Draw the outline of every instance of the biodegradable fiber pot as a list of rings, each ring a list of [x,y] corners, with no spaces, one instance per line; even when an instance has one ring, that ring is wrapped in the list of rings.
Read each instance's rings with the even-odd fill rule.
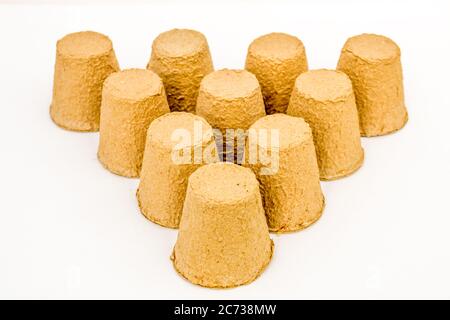
[[[56,47],[56,58],[54,74],[53,94],[50,112],[52,120],[59,126],[66,129],[76,131],[98,131],[99,127],[101,98],[103,82],[110,74],[120,69],[110,40],[107,36],[91,31],[86,31],[69,34],[58,41]]]
[[[304,45],[298,38],[284,33],[270,33],[254,40],[249,46],[246,61],[246,69],[255,74],[261,86],[265,102],[267,114],[280,113],[285,113],[289,102],[289,98],[293,88],[295,80],[300,74],[308,70],[308,65]]]
[[[112,172],[127,177],[138,177],[140,173],[145,144],[147,128],[154,119],[166,113],[170,112],[161,79],[152,70],[130,69],[112,74],[104,81],[101,111],[100,134],[98,157],[103,166]]]
[[[217,152],[211,126],[202,118],[191,113],[181,112],[172,112],[153,121],[148,130],[143,164],[141,174],[141,178],[137,194],[138,201],[142,214],[150,220],[165,227],[178,228],[183,206],[189,175],[205,163],[217,161]]]
[[[287,111],[289,115],[301,117],[311,126],[317,155],[321,180],[331,180],[346,176],[354,172],[362,165],[364,157],[359,131],[358,116],[351,81],[344,72],[320,69],[306,72],[300,75],[296,81]]]
[[[233,287],[249,283],[256,279],[266,267],[271,259],[273,251],[273,244],[270,238],[259,191],[258,181],[250,169],[230,163],[219,162],[201,167],[190,176],[178,237],[172,256],[173,263],[176,270],[192,283],[207,287],[222,288]]]
[[[383,135],[394,132],[402,128],[408,120],[408,116],[404,101],[403,77],[400,56],[400,48],[390,39],[383,36],[371,34],[362,34],[348,39],[342,50],[337,69],[346,73],[352,81],[356,99],[359,115],[361,135],[366,137]]]
[[[250,135],[247,141],[247,160],[250,160],[253,154],[254,160],[247,164],[256,175],[259,181],[265,211],[270,231],[277,232],[289,232],[304,229],[319,219],[324,207],[324,199],[320,185],[319,172],[312,134],[310,127],[302,118],[294,117],[283,114],[272,114],[257,120],[250,128]],[[259,136],[265,136],[269,139],[252,140]],[[268,163],[264,157],[270,158],[272,163]]]
[[[202,80],[197,103],[197,114],[205,118],[211,125],[214,128],[220,129],[223,137],[223,149],[219,152],[222,159],[224,156],[227,161],[231,159],[235,163],[238,159],[238,152],[242,153],[245,142],[245,132],[256,120],[265,115],[264,102],[259,84],[255,76],[249,72],[244,70],[235,70],[223,69],[209,74]],[[227,134],[227,129],[231,129],[236,130],[233,135]],[[242,150],[237,149],[242,144]]]
[[[166,91],[171,111],[180,111],[195,112],[196,101],[201,80],[204,76],[213,71],[213,66],[208,44],[204,35],[197,31],[184,29],[173,29],[159,35],[153,42],[151,57],[149,62],[147,68],[153,70],[162,78]]]

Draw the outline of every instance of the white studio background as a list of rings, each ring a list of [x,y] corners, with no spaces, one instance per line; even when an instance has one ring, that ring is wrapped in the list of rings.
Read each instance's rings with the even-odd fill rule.
[[[450,298],[450,208],[449,203],[450,125],[450,2],[444,1],[271,1],[173,2],[115,1],[111,6],[100,0],[89,5],[88,1],[10,1],[0,5],[0,195],[0,298],[126,298],[221,299],[378,298]],[[268,269],[253,284],[229,290],[211,290],[192,285],[176,274],[169,259],[177,231],[162,228],[146,220],[139,212],[135,198],[138,180],[119,177],[103,169],[96,157],[98,134],[68,132],[51,123],[48,110],[51,99],[56,40],[68,33],[83,30],[94,30],[106,34],[112,39],[121,68],[144,67],[149,59],[152,40],[161,32],[175,27],[197,29],[207,36],[216,68],[243,68],[248,44],[257,36],[274,31],[286,32],[298,36],[305,43],[310,68],[335,68],[344,41],[350,36],[365,32],[384,34],[395,40],[401,48],[409,122],[401,132],[379,138],[363,139],[366,157],[363,167],[354,175],[338,181],[322,183],[327,205],[321,220],[307,230],[287,235],[274,235],[275,255]]]

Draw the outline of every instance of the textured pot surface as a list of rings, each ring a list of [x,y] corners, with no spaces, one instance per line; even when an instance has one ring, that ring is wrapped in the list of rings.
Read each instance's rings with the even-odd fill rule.
[[[110,40],[107,36],[91,31],[68,34],[57,42],[52,103],[50,109],[50,114],[54,122],[59,126],[69,130],[78,131],[98,131],[99,127],[101,99],[103,82],[110,74],[119,70],[119,66]]]
[[[290,35],[282,33],[272,33],[262,36],[254,40],[249,46],[247,55],[245,68],[254,74],[257,78],[261,86],[265,102],[266,110],[267,114],[280,113],[285,113],[289,102],[289,98],[293,88],[296,78],[302,73],[308,70],[308,65],[304,46],[300,39]]]
[[[150,70],[134,69],[128,69],[110,75],[104,82],[102,99],[98,158],[105,168],[116,174],[128,177],[138,177],[141,169],[147,130],[152,121],[163,114],[170,112],[167,102],[163,85],[160,77]]]
[[[203,79],[200,88],[197,104],[197,114],[205,118],[211,125],[214,128],[220,129],[223,136],[222,144],[218,141],[219,146],[222,150],[219,151],[221,158],[231,159],[236,162],[239,154],[244,147],[245,141],[245,132],[256,120],[265,115],[264,102],[259,84],[255,76],[249,72],[244,70],[235,70],[223,69],[210,74]],[[226,141],[227,129],[232,129],[236,131],[228,133],[229,142]],[[232,133],[236,135],[233,139]]]
[[[311,130],[309,126],[303,119],[282,114],[274,114],[261,118],[252,125],[250,130],[254,130],[254,134],[261,136],[262,130],[271,139],[264,140],[252,140],[252,135],[247,141],[247,165],[252,169],[258,178],[265,211],[270,231],[277,232],[288,232],[304,229],[319,219],[324,207],[324,199],[321,189],[316,154]],[[251,154],[256,158],[251,160]]]
[[[288,109],[288,115],[302,117],[311,127],[314,139],[321,179],[326,180],[335,179],[349,175],[358,169],[362,164],[364,156],[359,131],[358,115],[350,79],[343,72],[322,69],[309,71],[301,75],[297,78]]]
[[[408,120],[408,116],[404,101],[403,77],[400,56],[400,48],[390,39],[383,36],[371,34],[363,34],[348,39],[342,50],[337,69],[346,73],[352,81],[356,99],[359,115],[361,135],[366,136],[377,136],[392,133],[402,128]]]
[[[196,102],[200,83],[204,76],[213,71],[213,65],[207,41],[204,35],[197,31],[185,29],[173,29],[159,35],[153,42],[151,57],[147,67],[155,72],[162,78],[166,91],[169,104],[171,111],[180,111],[195,112]]]
[[[142,214],[152,221],[165,227],[178,228],[189,177],[191,173],[204,164],[217,160],[217,153],[211,126],[202,118],[191,113],[181,112],[171,112],[153,121],[148,130],[140,183],[137,193],[137,197]]]
[[[273,244],[270,238],[259,191],[258,181],[251,170],[234,164],[221,162],[204,166],[193,173],[190,178],[182,215],[178,237],[172,256],[175,269],[183,276],[191,282],[202,286],[218,288],[233,287],[249,283],[258,277],[270,261],[273,251]]]

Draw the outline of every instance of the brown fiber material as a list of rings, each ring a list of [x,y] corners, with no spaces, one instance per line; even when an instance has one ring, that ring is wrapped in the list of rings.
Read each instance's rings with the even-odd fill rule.
[[[178,228],[188,181],[190,174],[205,163],[217,160],[217,153],[211,126],[202,118],[191,113],[181,112],[172,112],[153,121],[148,130],[140,183],[137,193],[137,197],[142,214],[152,221],[165,227]],[[192,159],[183,163],[173,162],[172,153],[189,155]],[[176,134],[176,130],[185,130],[188,136],[185,141]],[[202,158],[195,158],[197,153]]]
[[[370,137],[388,134],[399,130],[406,124],[408,116],[404,101],[403,78],[399,47],[390,39],[383,36],[371,34],[362,34],[348,39],[343,48],[337,68],[347,74],[352,81],[358,109],[361,135]]]
[[[227,129],[238,129],[247,130],[256,120],[265,115],[265,111],[263,99],[259,84],[255,76],[249,72],[244,70],[235,70],[223,69],[209,74],[202,80],[197,103],[197,114],[204,117],[211,125],[214,128],[220,129],[224,137],[223,143],[225,148],[226,141],[225,136]],[[235,143],[235,148],[225,156],[236,161],[236,154],[237,142],[242,139],[236,136]],[[234,151],[234,156],[229,153]],[[242,141],[245,143],[245,137]],[[218,152],[223,156],[222,152]],[[223,152],[226,153],[226,148]]]
[[[247,164],[255,173],[259,181],[264,206],[270,231],[277,232],[289,232],[304,229],[319,219],[324,207],[324,199],[320,185],[319,172],[312,134],[310,127],[302,118],[294,117],[283,114],[275,114],[261,118],[252,125],[250,130],[254,130],[257,135],[261,130],[265,130],[270,137],[270,130],[277,130],[279,135],[279,143],[277,144],[273,141],[258,141],[253,149],[260,153],[272,155],[274,152],[278,153],[279,163],[279,169],[273,174],[266,174],[260,169],[266,165],[259,158],[255,164]],[[250,149],[248,139],[246,151]]]
[[[98,131],[99,127],[101,96],[103,82],[110,74],[120,69],[110,40],[107,36],[91,31],[86,31],[69,34],[58,41],[56,47],[56,57],[54,75],[53,96],[50,108],[50,114],[53,121],[59,126],[66,129],[76,131]]]
[[[190,176],[178,237],[172,256],[174,267],[180,274],[192,283],[207,287],[220,288],[234,287],[252,282],[261,274],[271,260],[273,248],[265,218],[257,179],[250,169],[233,164],[220,162],[203,166]]]
[[[296,81],[287,112],[290,115],[301,117],[310,125],[313,133],[321,180],[331,180],[346,176],[355,171],[362,165],[364,154],[361,144],[359,130],[358,115],[351,82],[345,73],[339,71],[322,69],[309,71],[299,76]]]
[[[213,71],[213,65],[207,41],[203,34],[194,30],[180,29],[173,29],[159,35],[153,42],[151,57],[149,62],[147,68],[153,70],[162,78],[166,91],[171,111],[180,111],[195,112],[196,102],[200,83],[204,76]]]
[[[139,177],[141,168],[147,129],[152,121],[163,114],[170,112],[161,79],[153,71],[138,69],[129,69],[111,75],[104,81],[102,104],[101,108],[100,137],[98,153],[98,158],[105,168],[116,174],[127,177]]]
[[[304,45],[298,38],[284,33],[272,33],[260,37],[254,40],[249,46],[247,56],[245,68],[255,74],[261,86],[265,102],[267,114],[279,113],[285,113],[295,81],[298,75],[308,70],[308,65]]]

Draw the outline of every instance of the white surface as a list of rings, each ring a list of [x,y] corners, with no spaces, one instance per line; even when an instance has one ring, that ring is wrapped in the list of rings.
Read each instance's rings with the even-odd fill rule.
[[[450,37],[450,5],[445,1],[372,1],[312,1],[305,4],[260,1],[217,5],[198,3],[187,5],[180,1],[169,5],[162,2],[146,5],[138,2],[128,6],[72,5],[0,6],[0,88],[1,96],[0,117],[1,175],[0,190],[0,298],[323,298],[450,298],[450,209],[449,205],[450,151],[449,137],[450,105],[449,85]],[[394,135],[363,140],[366,156],[363,168],[350,178],[322,184],[327,204],[322,220],[303,232],[286,235],[274,235],[275,255],[269,267],[258,280],[247,286],[229,290],[210,290],[192,285],[175,274],[169,258],[177,233],[152,224],[139,213],[134,196],[138,180],[122,178],[105,171],[96,159],[98,135],[67,132],[55,126],[48,115],[51,93],[56,40],[69,32],[90,29],[105,33],[112,38],[121,68],[144,67],[149,59],[151,42],[158,33],[176,27],[190,27],[204,32],[208,39],[216,68],[243,68],[248,43],[257,36],[273,31],[283,31],[299,36],[306,46],[310,68],[335,67],[341,48],[347,37],[364,32],[380,33],[391,37],[401,46],[404,71],[406,98],[410,119],[406,127]]]

